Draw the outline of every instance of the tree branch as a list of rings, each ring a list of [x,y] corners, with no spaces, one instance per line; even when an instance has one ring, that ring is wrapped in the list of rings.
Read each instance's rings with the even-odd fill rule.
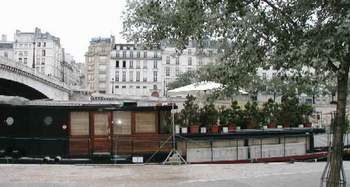
[[[327,65],[333,72],[337,72],[339,69],[336,65],[333,64],[332,60],[328,57]]]
[[[264,2],[273,9],[279,12],[290,21],[295,28],[297,28],[297,25],[289,15],[284,12],[279,8],[272,3],[267,0],[261,0]]]

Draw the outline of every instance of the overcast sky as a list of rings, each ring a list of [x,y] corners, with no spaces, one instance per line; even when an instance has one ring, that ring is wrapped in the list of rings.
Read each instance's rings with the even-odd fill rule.
[[[122,23],[121,16],[126,4],[126,0],[1,0],[0,3],[1,8],[0,13],[0,34],[6,34],[9,40],[13,40],[14,32],[18,29],[25,32],[33,32],[35,27],[41,28],[42,32],[48,32],[61,39],[61,44],[65,49],[65,51],[71,53],[78,62],[84,62],[84,54],[87,50],[88,45],[91,38],[100,36],[104,37],[108,37],[115,34],[117,42],[124,42],[120,34],[122,30]]]

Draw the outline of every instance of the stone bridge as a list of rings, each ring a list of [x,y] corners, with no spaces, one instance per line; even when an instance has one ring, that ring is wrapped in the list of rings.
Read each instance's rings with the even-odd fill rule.
[[[46,98],[56,100],[68,100],[71,92],[68,86],[64,83],[55,79],[44,74],[39,72],[35,72],[35,69],[31,68],[20,63],[0,56],[0,95],[4,95],[19,96],[24,97],[28,99],[42,99]]]

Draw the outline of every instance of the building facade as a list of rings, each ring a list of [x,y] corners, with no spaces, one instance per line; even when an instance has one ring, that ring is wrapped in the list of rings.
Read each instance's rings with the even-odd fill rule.
[[[107,38],[103,38],[95,38],[91,39],[90,44],[88,48],[88,52],[85,55],[87,88],[92,92],[106,94],[109,92],[110,86],[110,79],[111,81],[110,72],[110,61],[112,44],[114,43],[114,37]]]
[[[19,62],[29,67],[35,68],[35,72],[39,72],[57,79],[58,80],[62,80],[63,76],[62,68],[61,64],[64,59],[64,51],[61,47],[60,40],[59,38],[54,36],[47,32],[43,33],[39,28],[35,28],[35,32],[22,32],[19,30],[17,30],[14,36],[14,59]]]
[[[176,80],[176,78],[181,74],[190,71],[194,71],[198,70],[201,66],[207,65],[211,63],[216,63],[217,58],[216,54],[216,50],[208,48],[200,49],[193,46],[189,46],[180,53],[176,49],[175,47],[169,47],[165,46],[162,50],[162,67],[164,71],[164,77],[162,77],[165,83],[165,90],[167,84]]]
[[[162,79],[162,65],[161,67],[162,59],[161,52],[160,48],[155,47],[154,49],[145,48],[131,44],[114,44],[112,48],[111,58],[110,63],[110,82],[111,84],[108,93],[113,94],[121,95],[144,96],[151,96],[158,97],[163,95],[163,87],[164,87]]]

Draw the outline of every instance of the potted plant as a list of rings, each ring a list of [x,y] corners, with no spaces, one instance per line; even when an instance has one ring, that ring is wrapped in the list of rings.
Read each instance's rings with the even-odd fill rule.
[[[299,110],[300,114],[299,114],[301,117],[303,126],[307,128],[310,128],[312,125],[309,119],[310,115],[312,115],[313,109],[314,108],[310,105],[303,104],[299,107],[300,109]]]
[[[196,99],[195,97],[191,95],[187,95],[186,97],[186,101],[184,103],[184,107],[181,111],[181,115],[183,119],[184,123],[182,129],[181,127],[181,132],[183,133],[187,133],[188,131],[188,127],[190,127],[190,132],[193,133],[197,133],[199,132],[198,119],[198,112],[199,108],[198,103],[197,105],[195,101]],[[191,126],[193,126],[193,129],[191,129]]]
[[[263,104],[262,113],[264,121],[267,123],[267,127],[270,128],[276,128],[277,126],[277,119],[278,109],[279,107],[277,103],[276,103],[270,98],[268,101]]]
[[[263,121],[261,116],[262,116],[261,112],[258,107],[258,105],[256,101],[255,101],[251,103],[249,102],[247,102],[244,107],[245,107],[244,114],[245,121],[248,129],[255,129],[259,127],[259,122]]]
[[[218,117],[218,113],[216,109],[215,110],[215,105],[212,103],[205,105],[200,111],[200,120],[202,124],[208,127],[210,127],[212,133],[218,133],[219,131],[219,127],[217,123]]]

